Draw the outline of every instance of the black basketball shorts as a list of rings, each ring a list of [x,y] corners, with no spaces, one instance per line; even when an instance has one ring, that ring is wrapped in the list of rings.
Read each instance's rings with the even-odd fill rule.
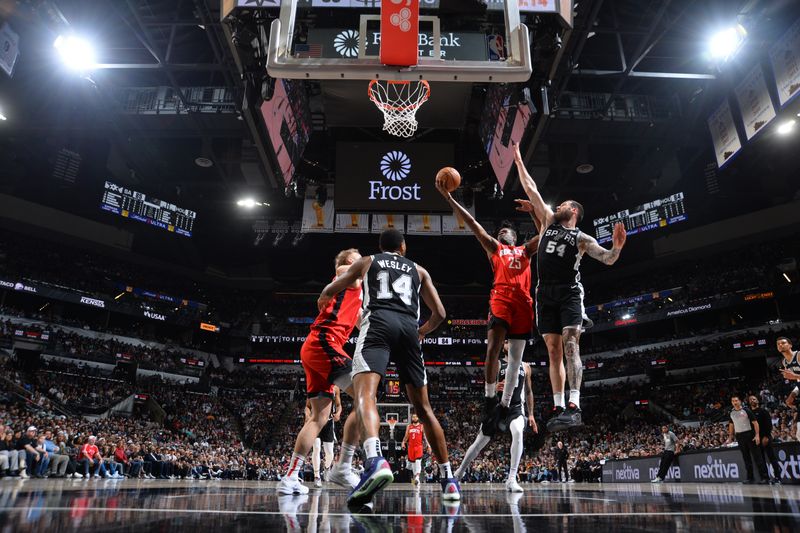
[[[334,420],[330,418],[318,435],[318,438],[324,443],[334,443],[335,441]]]
[[[395,362],[401,383],[419,388],[427,385],[427,378],[418,331],[418,324],[413,317],[389,311],[375,311],[366,313],[362,319],[359,335],[354,353],[352,377],[365,372],[375,372],[383,377],[390,361]]]
[[[539,285],[536,290],[536,321],[537,329],[540,335],[551,334],[561,335],[566,327],[581,327],[585,313],[583,301],[584,291],[580,282],[572,285]]]

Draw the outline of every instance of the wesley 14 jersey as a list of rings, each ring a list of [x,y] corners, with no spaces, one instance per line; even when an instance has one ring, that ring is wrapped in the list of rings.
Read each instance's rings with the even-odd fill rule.
[[[420,310],[419,294],[421,286],[419,273],[414,262],[400,255],[391,253],[381,253],[372,256],[372,263],[365,276],[363,284],[364,298],[363,307],[369,311],[383,310],[395,312],[402,315],[409,315],[418,321]]]

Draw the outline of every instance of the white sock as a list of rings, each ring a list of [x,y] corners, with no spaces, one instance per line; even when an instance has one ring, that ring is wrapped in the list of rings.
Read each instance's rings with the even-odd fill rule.
[[[377,436],[372,438],[368,438],[364,440],[363,447],[366,454],[366,458],[369,459],[376,457],[382,456],[381,449],[380,440]]]
[[[293,453],[290,461],[289,468],[287,472],[287,477],[294,480],[298,479],[298,475],[303,469],[305,462],[305,458],[295,453]]]
[[[325,454],[324,462],[324,466],[326,470],[330,469],[333,462],[333,454],[334,446],[333,442],[324,442],[323,445],[323,450]]]
[[[571,388],[569,395],[569,402],[574,403],[579,409],[580,407],[580,390],[572,390]]]
[[[314,442],[311,454],[311,458],[313,471],[315,479],[320,477],[320,459],[321,441],[318,437]]]
[[[439,465],[440,478],[445,479],[454,478],[451,468],[450,462],[446,462]]]
[[[339,460],[337,464],[344,467],[348,468],[352,466],[352,462],[356,448],[356,445],[351,444],[343,443],[340,453]]]
[[[554,404],[556,407],[560,407],[565,408],[565,403],[564,394],[565,393],[561,392],[559,393],[555,393],[553,394]]]
[[[492,398],[496,396],[496,382],[494,383],[485,383],[485,396],[488,398]]]
[[[501,403],[504,407],[508,407],[512,396],[517,386],[518,382],[517,376],[521,365],[525,346],[525,341],[521,339],[509,339],[509,360],[506,374],[506,378]]]
[[[523,452],[523,445],[525,425],[525,419],[522,417],[516,417],[511,423],[509,428],[512,435],[511,455],[511,459],[508,477],[509,481],[513,480],[516,481],[519,467]]]

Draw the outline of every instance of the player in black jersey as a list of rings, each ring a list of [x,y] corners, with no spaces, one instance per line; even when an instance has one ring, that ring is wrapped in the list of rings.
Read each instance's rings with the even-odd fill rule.
[[[798,351],[794,351],[792,343],[787,337],[779,337],[776,342],[777,348],[782,357],[781,363],[782,365],[780,371],[784,378],[789,382],[800,382],[800,360],[798,357]],[[797,397],[800,392],[800,386],[795,385],[786,400],[787,406],[791,407],[795,406]]]
[[[347,499],[351,507],[359,508],[368,503],[376,492],[393,481],[391,466],[381,455],[381,448],[378,436],[380,420],[376,404],[377,389],[391,359],[396,365],[400,379],[412,404],[424,427],[426,436],[439,464],[444,501],[460,500],[460,488],[451,471],[444,433],[432,410],[427,393],[427,379],[421,347],[422,338],[437,328],[444,319],[445,311],[429,273],[423,268],[405,257],[406,245],[403,235],[398,230],[386,230],[380,234],[380,248],[382,253],[362,258],[354,263],[347,272],[326,287],[319,298],[318,305],[322,310],[334,295],[355,281],[363,278],[363,312],[359,327],[360,331],[353,359],[353,383],[355,394],[354,408],[364,432],[362,436],[367,459],[361,481]],[[420,295],[431,312],[430,318],[420,327]]]
[[[509,430],[512,436],[511,455],[510,467],[505,485],[507,492],[518,493],[524,492],[517,480],[517,474],[523,450],[523,438],[526,422],[535,433],[539,431],[533,414],[534,410],[534,397],[532,389],[532,371],[529,364],[523,362],[518,371],[516,380],[511,379],[515,386],[509,406]],[[496,428],[492,425],[485,427],[483,423],[475,440],[467,451],[455,474],[456,479],[460,481],[471,463],[491,440],[494,436]],[[497,382],[499,388],[503,390],[512,383],[508,382],[509,356],[509,342],[507,339],[503,345],[504,357],[499,369]],[[523,404],[523,393],[526,397]]]
[[[787,382],[794,385],[787,397],[785,401],[787,406],[796,408],[796,401],[800,391],[800,361],[799,352],[793,350],[792,342],[786,337],[779,337],[776,342],[777,349],[782,356],[780,372]],[[798,420],[793,430],[798,441],[800,441],[800,420]]]
[[[583,300],[584,293],[579,270],[580,261],[585,254],[609,266],[616,262],[626,241],[626,232],[623,223],[616,223],[613,232],[613,245],[611,251],[601,247],[594,238],[580,231],[576,226],[583,218],[583,206],[575,200],[564,201],[553,211],[544,201],[535,183],[525,168],[518,145],[514,144],[516,164],[520,181],[530,201],[518,200],[519,210],[529,212],[541,228],[537,262],[539,279],[536,290],[536,325],[547,346],[550,362],[550,378],[553,391],[554,405],[553,414],[547,424],[548,431],[556,432],[582,425],[580,405],[580,391],[583,369],[579,351],[579,339],[585,316]],[[565,406],[564,388],[567,375],[570,383],[569,405]],[[566,377],[564,362],[566,356]]]

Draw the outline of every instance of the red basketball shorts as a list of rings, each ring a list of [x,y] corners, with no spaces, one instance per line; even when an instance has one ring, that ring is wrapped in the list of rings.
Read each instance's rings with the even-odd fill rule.
[[[491,329],[494,325],[501,324],[507,329],[507,338],[515,338],[526,339],[530,337],[532,331],[534,314],[533,313],[532,301],[521,298],[509,298],[501,295],[493,291],[490,300],[490,312],[487,326]]]
[[[333,385],[338,385],[343,389],[349,386],[349,379],[352,368],[352,360],[339,343],[333,340],[331,336],[323,331],[312,331],[307,338],[301,349],[301,360],[305,372],[307,393],[309,398],[320,397],[328,397],[333,398]]]

